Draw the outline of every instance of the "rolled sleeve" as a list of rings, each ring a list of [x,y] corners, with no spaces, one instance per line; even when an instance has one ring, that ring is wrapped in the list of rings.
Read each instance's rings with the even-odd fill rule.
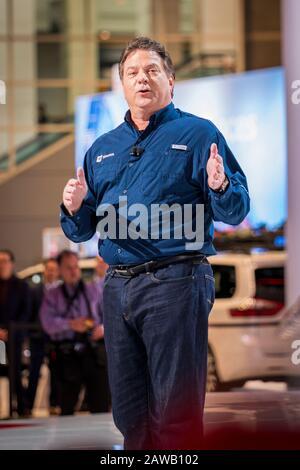
[[[79,210],[75,214],[71,216],[68,212],[63,203],[60,206],[61,211],[60,214],[60,221],[62,229],[67,238],[77,243],[86,241],[93,237],[96,230],[97,221],[96,220],[95,210],[89,206],[88,202],[84,201],[81,206]]]
[[[63,203],[60,206],[60,221],[61,227],[66,237],[76,243],[87,241],[92,238],[95,233],[97,224],[96,207],[96,197],[93,186],[93,178],[92,169],[89,165],[89,150],[84,159],[84,171],[88,189],[87,194],[80,208],[74,215],[70,215]]]
[[[214,220],[223,222],[232,225],[237,225],[241,223],[247,215],[250,209],[250,199],[248,191],[248,187],[246,177],[223,137],[221,133],[217,133],[214,139],[210,143],[207,152],[209,158],[210,146],[212,143],[216,143],[218,147],[218,153],[223,158],[223,162],[226,175],[229,181],[229,185],[224,193],[218,193],[209,188],[209,196],[211,208]]]

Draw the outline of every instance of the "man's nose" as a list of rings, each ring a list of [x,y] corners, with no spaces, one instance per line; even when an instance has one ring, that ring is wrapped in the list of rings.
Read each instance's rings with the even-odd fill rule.
[[[139,83],[143,83],[148,82],[148,77],[145,71],[141,70],[143,71],[139,71],[138,76],[138,81]]]

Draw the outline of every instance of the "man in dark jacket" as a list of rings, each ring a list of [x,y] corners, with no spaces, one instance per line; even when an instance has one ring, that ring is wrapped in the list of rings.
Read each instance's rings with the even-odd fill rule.
[[[21,363],[22,341],[25,332],[18,328],[14,335],[12,328],[19,323],[27,322],[30,315],[30,294],[28,285],[23,281],[17,278],[14,273],[14,264],[15,260],[12,251],[6,250],[0,250],[0,340],[6,343],[9,362],[9,367],[13,368],[14,376],[14,381],[10,385],[17,398],[17,411],[19,416],[24,414],[24,392],[21,379]]]

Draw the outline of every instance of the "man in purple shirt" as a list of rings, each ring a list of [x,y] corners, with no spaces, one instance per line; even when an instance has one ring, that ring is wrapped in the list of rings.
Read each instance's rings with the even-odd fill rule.
[[[66,249],[57,257],[63,284],[48,291],[45,296],[40,311],[40,317],[43,328],[50,337],[56,357],[61,385],[61,415],[68,415],[73,414],[82,385],[86,386],[88,408],[92,413],[108,411],[108,403],[107,394],[103,392],[103,365],[105,361],[104,333],[102,321],[101,302],[101,297],[99,289],[94,283],[88,284],[84,283],[81,277],[77,254]]]

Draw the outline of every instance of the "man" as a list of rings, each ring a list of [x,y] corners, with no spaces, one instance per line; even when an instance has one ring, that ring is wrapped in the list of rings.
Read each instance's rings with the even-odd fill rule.
[[[81,388],[84,384],[87,392],[87,401],[89,410],[94,413],[107,411],[106,405],[103,401],[101,394],[102,388],[101,376],[102,366],[102,350],[99,344],[104,336],[103,329],[99,316],[99,300],[98,291],[93,284],[86,284],[82,281],[77,254],[68,250],[64,250],[57,259],[63,284],[48,291],[44,297],[40,312],[40,317],[43,328],[50,337],[55,347],[58,374],[61,391],[61,415],[73,415]]]
[[[50,289],[58,286],[60,282],[59,277],[59,270],[56,258],[48,258],[44,263],[43,282],[33,288],[31,292],[32,302],[32,308],[30,321],[38,328],[30,331],[30,353],[31,351],[28,386],[26,393],[26,413],[29,417],[32,412],[42,364],[46,353],[47,337],[40,329],[39,312],[45,293]],[[57,378],[55,372],[55,368],[50,353],[49,357],[50,385],[50,414],[58,414],[59,402],[59,395]]]
[[[103,323],[103,288],[105,275],[107,270],[108,266],[100,256],[97,256],[94,277],[92,283],[95,287],[98,292],[99,310],[100,323]],[[107,412],[111,410],[111,400],[108,379],[107,364],[106,349],[105,351],[104,337],[103,341],[99,347],[99,357],[101,352],[102,359],[101,364],[101,379],[102,387],[101,394],[103,406]],[[84,411],[87,409],[86,394],[84,394],[84,398],[80,407],[80,411]]]
[[[246,178],[218,129],[210,122],[174,108],[172,101],[175,74],[171,58],[162,45],[148,38],[137,38],[130,43],[122,53],[119,68],[125,96],[129,107],[124,122],[114,130],[98,138],[85,155],[84,169],[78,169],[77,179],[70,179],[64,189],[61,210],[61,225],[66,235],[75,242],[87,241],[96,231],[104,231],[104,207],[113,216],[112,207],[118,210],[119,231],[99,241],[99,253],[110,266],[106,276],[104,291],[104,324],[113,414],[116,425],[124,436],[124,449],[191,449],[201,446],[203,412],[206,380],[208,316],[214,301],[214,281],[212,269],[205,256],[216,254],[212,244],[213,234],[213,219],[239,225],[249,211],[249,199]],[[203,242],[188,243],[190,235],[175,236],[175,226],[166,234],[165,226],[151,236],[145,235],[144,218],[140,223],[141,230],[140,239],[136,235],[136,221],[132,219],[133,209],[157,209],[157,203],[171,205],[191,211],[186,225],[192,227],[197,221],[197,210],[203,210]],[[118,196],[127,196],[128,218],[124,216],[123,200]],[[124,218],[131,236],[123,237]],[[156,226],[150,216],[148,226]]]
[[[12,328],[18,324],[28,322],[31,310],[29,286],[23,281],[17,278],[14,273],[15,260],[14,255],[10,250],[4,249],[0,251],[0,341],[6,342],[9,364],[9,368],[13,367],[13,371],[14,381],[10,385],[17,398],[17,412],[19,416],[23,416],[25,411],[25,392],[22,385],[22,365],[21,360],[23,339],[25,333],[25,329],[18,329],[13,332]],[[12,352],[13,357],[9,356]]]
[[[96,260],[95,275],[93,283],[98,291],[98,297],[100,309],[100,315],[101,321],[103,324],[103,294],[105,275],[109,266],[105,262],[101,256],[97,256]],[[108,377],[107,362],[107,358],[104,340],[103,337],[102,352],[102,370],[101,374],[102,380],[102,394],[103,400],[106,404],[106,411],[111,411],[111,396],[109,386]]]
[[[101,314],[102,316],[103,306],[103,293],[105,277],[107,270],[109,266],[105,262],[101,256],[97,256],[96,259],[96,265],[95,267],[93,280],[92,282],[98,290],[99,294],[99,301],[101,304]]]
[[[98,298],[100,311],[99,314],[101,323],[103,323],[103,292],[105,275],[109,266],[105,262],[101,256],[97,256],[95,269],[93,283],[98,292]],[[111,396],[109,387],[107,365],[107,358],[104,340],[104,337],[101,345],[102,361],[101,378],[102,386],[102,390],[101,394],[104,408],[105,407],[106,412],[111,411]]]

